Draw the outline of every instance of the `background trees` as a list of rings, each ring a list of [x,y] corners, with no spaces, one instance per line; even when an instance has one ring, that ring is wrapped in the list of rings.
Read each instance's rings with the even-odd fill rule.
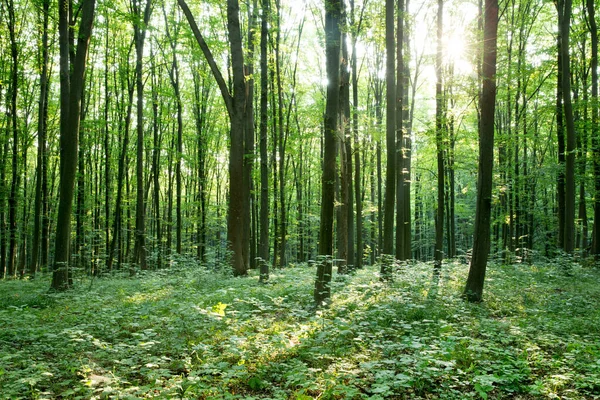
[[[478,133],[484,109],[478,102],[479,78],[482,74],[479,6],[460,2],[387,2],[385,6],[364,0],[339,3],[340,48],[338,85],[326,55],[331,10],[320,2],[295,3],[280,1],[179,4],[117,1],[98,4],[96,26],[86,48],[91,2],[83,1],[57,8],[42,0],[21,5],[7,0],[0,5],[0,205],[0,265],[3,275],[12,277],[67,263],[90,274],[126,269],[166,267],[182,257],[194,257],[214,267],[232,259],[236,275],[245,275],[259,257],[265,280],[269,265],[288,266],[315,260],[317,256],[339,254],[338,266],[374,263],[382,253],[400,259],[438,260],[453,256],[468,257],[473,247],[478,165]],[[597,252],[598,203],[597,76],[597,38],[594,1],[570,11],[568,2],[553,5],[530,0],[511,0],[498,18],[497,96],[494,128],[497,142],[489,158],[496,172],[491,184],[491,259],[513,262],[565,252],[578,256]],[[72,179],[77,180],[77,206],[68,198]],[[67,28],[55,23],[68,7]],[[61,121],[81,115],[80,128],[74,121],[63,126]],[[59,80],[70,85],[60,98]],[[337,91],[336,109],[326,100]],[[561,22],[560,41],[551,35]],[[57,287],[68,284],[68,277],[58,277]],[[50,239],[58,248],[47,250]],[[67,246],[72,235],[77,246]],[[586,228],[593,223],[591,239]]]

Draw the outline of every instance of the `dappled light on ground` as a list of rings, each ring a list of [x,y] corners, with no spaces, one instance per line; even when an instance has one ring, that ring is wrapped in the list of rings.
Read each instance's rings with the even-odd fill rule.
[[[431,264],[418,264],[399,267],[392,282],[382,283],[377,275],[378,267],[369,267],[348,276],[335,276],[333,284],[333,300],[329,309],[315,310],[312,305],[313,269],[304,266],[276,271],[268,285],[258,285],[258,277],[230,278],[191,266],[148,273],[136,279],[104,278],[82,283],[67,293],[47,294],[48,280],[0,282],[0,393],[2,398],[104,398],[377,399],[552,398],[588,399],[600,395],[600,350],[599,271],[574,265],[566,274],[560,265],[490,266],[485,302],[475,305],[465,303],[460,296],[467,269],[465,264],[445,265],[437,284],[433,280]]]

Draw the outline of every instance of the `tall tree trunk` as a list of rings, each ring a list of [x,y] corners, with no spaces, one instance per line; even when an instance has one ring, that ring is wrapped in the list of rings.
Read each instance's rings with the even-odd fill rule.
[[[356,47],[358,31],[360,30],[360,21],[358,26],[352,32],[352,57],[351,61],[352,81],[352,128],[354,144],[354,199],[356,203],[356,258],[354,263],[356,268],[362,268],[364,251],[363,236],[362,187],[361,182],[362,176],[360,158],[359,144],[358,97],[358,72],[357,51]],[[350,0],[352,26],[357,22],[355,16],[354,0]],[[362,22],[362,14],[360,20]]]
[[[561,0],[558,2],[559,12],[559,19],[561,40],[562,66],[562,89],[564,113],[566,128],[565,184],[564,249],[567,253],[572,254],[574,250],[575,232],[575,162],[576,138],[571,97],[571,78],[570,55],[570,25],[572,4],[572,0]]]
[[[496,84],[495,80],[496,68],[497,33],[498,21],[498,0],[485,0],[483,49],[482,84],[482,89],[480,97],[480,106],[481,118],[479,128],[479,158],[477,196],[473,254],[464,293],[469,302],[478,302],[482,300],[483,289],[490,246],[490,225],[492,194],[494,131]]]
[[[564,250],[565,218],[565,166],[566,162],[565,147],[565,135],[564,111],[563,102],[564,98],[563,91],[563,78],[564,72],[563,53],[562,49],[563,45],[561,24],[559,20],[559,30],[557,38],[557,81],[556,104],[556,118],[557,130],[558,152],[557,196],[558,230],[558,247]],[[558,11],[562,9],[564,0],[560,0],[556,3]],[[563,11],[559,11],[561,15]]]
[[[134,258],[133,263],[143,270],[147,269],[147,263],[146,256],[145,209],[144,164],[144,94],[143,61],[144,43],[147,29],[152,9],[152,0],[146,0],[145,6],[143,10],[141,8],[140,0],[131,0],[132,9],[135,15],[134,26],[134,40],[136,52],[136,81],[137,103],[137,123],[136,130],[137,134],[136,147],[136,200],[135,237]],[[135,270],[131,267],[130,274],[134,274]]]
[[[247,54],[245,70],[246,72],[246,106],[245,113],[246,123],[243,174],[244,191],[249,195],[244,196],[243,212],[244,218],[244,230],[243,234],[244,250],[244,263],[247,268],[254,268],[256,261],[252,254],[255,253],[251,244],[255,236],[252,229],[252,206],[254,197],[252,189],[253,183],[254,154],[255,142],[254,112],[254,33],[257,28],[258,9],[257,0],[253,0],[252,8],[248,3],[248,19]]]
[[[340,74],[340,103],[338,111],[340,127],[339,128],[338,141],[340,160],[339,173],[337,178],[338,182],[337,221],[336,233],[337,237],[337,257],[338,273],[347,273],[348,260],[350,252],[349,241],[352,236],[350,229],[349,206],[351,191],[350,185],[351,181],[351,151],[349,144],[350,138],[348,134],[350,129],[349,122],[349,114],[350,90],[349,83],[350,73],[347,62],[348,59],[347,36],[342,28],[341,50],[342,64]],[[344,7],[342,3],[342,26],[346,27],[346,17]]]
[[[332,271],[333,237],[334,202],[336,167],[336,136],[338,132],[338,122],[337,124],[339,101],[340,66],[340,48],[341,34],[340,30],[342,5],[340,0],[325,0],[325,34],[326,56],[326,68],[328,80],[325,117],[324,122],[324,143],[321,203],[321,216],[319,234],[319,255],[324,258],[317,263],[317,273],[314,294],[315,304],[320,305],[330,298],[331,293],[330,284]]]
[[[49,24],[49,16],[50,0],[43,0],[40,12],[42,30],[41,35],[42,39],[41,44],[41,55],[39,60],[40,68],[40,88],[38,108],[38,142],[37,155],[35,201],[34,206],[34,224],[31,260],[29,266],[29,275],[34,276],[40,268],[46,267],[40,263],[40,255],[42,231],[43,205],[43,183],[47,177],[46,164],[46,142],[48,114],[49,76],[48,70],[49,62],[48,40]]]
[[[113,220],[113,233],[107,257],[107,271],[112,273],[114,257],[116,256],[120,267],[122,258],[122,248],[123,236],[122,232],[123,196],[123,187],[125,183],[127,154],[129,143],[129,133],[131,122],[131,115],[133,103],[134,86],[127,67],[126,75],[128,80],[126,89],[124,82],[121,82],[121,86],[122,98],[120,108],[124,109],[124,115],[122,115],[123,122],[120,122],[120,126],[123,130],[123,134],[121,152],[119,158],[117,177],[117,191],[115,201],[115,208]]]
[[[414,106],[416,87],[419,74],[419,63],[417,63],[415,74],[412,84],[412,104],[409,105],[409,99],[410,73],[409,69],[410,61],[410,37],[409,24],[410,18],[405,17],[404,22],[403,65],[404,72],[403,75],[403,118],[404,129],[403,133],[404,141],[402,146],[403,164],[402,170],[403,174],[403,181],[402,179],[404,197],[403,201],[404,213],[403,217],[404,259],[412,259],[411,207],[410,197],[411,191],[411,168],[412,146],[412,127],[414,112]],[[405,0],[405,10],[409,10],[409,0]]]
[[[405,199],[404,190],[404,175],[403,171],[404,163],[403,144],[404,146],[404,106],[404,83],[405,85],[404,75],[406,72],[404,68],[404,26],[405,4],[405,0],[398,0],[398,8],[396,18],[397,22],[396,69],[396,102],[395,104],[396,142],[396,234],[395,243],[396,247],[395,252],[396,258],[400,260],[405,260],[404,240],[405,208],[403,203]]]
[[[595,193],[593,205],[594,220],[593,227],[591,252],[596,259],[600,258],[600,137],[598,124],[599,120],[598,87],[598,37],[597,26],[595,18],[595,4],[593,0],[586,0],[586,5],[589,17],[589,23],[591,38],[591,83],[592,87],[591,94],[591,104],[592,108],[591,125],[590,133],[592,138],[593,164],[594,182],[594,189]]]
[[[443,49],[442,45],[443,35],[443,0],[438,0],[437,21],[437,42],[436,65],[436,129],[437,175],[437,209],[435,223],[435,268],[438,273],[441,268],[443,257],[444,207],[444,198],[445,184],[444,179],[445,175],[444,166],[443,147],[444,127],[445,123],[444,118],[444,108],[442,74],[442,59]]]
[[[268,134],[268,55],[267,51],[268,37],[268,25],[270,12],[269,7],[270,0],[262,0],[261,32],[260,45],[260,66],[261,76],[260,80],[261,84],[260,95],[260,141],[259,145],[260,149],[260,197],[259,249],[260,269],[260,282],[266,282],[269,278],[269,195],[268,146],[267,142]]]
[[[11,278],[16,276],[17,262],[17,238],[18,234],[17,217],[17,201],[19,181],[19,138],[18,113],[17,103],[19,79],[19,52],[16,34],[16,25],[14,0],[9,0],[7,4],[8,14],[8,25],[10,44],[11,64],[9,86],[9,124],[12,135],[12,177],[8,202],[9,214],[9,240],[6,276]]]
[[[88,47],[92,31],[95,5],[95,0],[87,0],[82,3],[81,19],[77,43],[76,53],[71,74],[69,55],[70,46],[69,39],[69,0],[59,0],[59,37],[60,59],[60,103],[61,107],[60,118],[60,177],[59,200],[55,244],[55,257],[53,269],[52,288],[56,290],[64,290],[70,286],[69,265],[72,204],[77,165],[78,143],[78,135],[80,120],[80,105],[83,87]]]
[[[394,256],[394,213],[396,193],[395,187],[396,179],[396,103],[395,60],[394,9],[394,0],[386,0],[386,23],[386,126],[386,175],[384,217],[383,250],[383,254],[390,256]],[[392,273],[391,269],[390,260],[382,260],[380,273],[384,279],[388,279]]]
[[[227,109],[230,121],[229,193],[228,226],[228,245],[232,255],[232,263],[234,275],[242,276],[247,274],[247,269],[243,259],[243,208],[244,196],[248,196],[243,184],[243,165],[246,121],[245,116],[245,106],[246,100],[244,66],[241,32],[239,18],[239,2],[235,0],[227,0],[227,21],[233,76],[233,97],[230,93],[227,84],[222,75],[210,50],[199,30],[190,10],[184,0],[178,0],[179,5],[185,14],[196,39],[211,69],[212,74],[217,82]]]
[[[160,163],[161,143],[159,121],[160,117],[159,110],[159,101],[158,97],[159,87],[159,82],[157,78],[156,67],[154,60],[154,55],[151,51],[151,68],[152,90],[153,137],[152,164],[153,194],[153,199],[154,209],[156,245],[155,250],[157,254],[157,263],[156,268],[160,269],[162,266],[163,251],[162,246],[162,226],[160,204]]]

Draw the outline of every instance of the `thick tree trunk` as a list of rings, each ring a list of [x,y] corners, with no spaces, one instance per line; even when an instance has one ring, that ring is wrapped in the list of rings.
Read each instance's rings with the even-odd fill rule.
[[[223,77],[209,48],[204,40],[188,7],[184,0],[177,1],[186,16],[195,37],[210,67],[222,95],[230,120],[230,127],[229,190],[228,229],[228,245],[232,258],[233,273],[237,276],[247,275],[247,270],[243,257],[243,223],[244,197],[249,195],[243,185],[243,165],[246,121],[245,116],[245,105],[246,99],[245,86],[244,63],[239,15],[239,4],[237,0],[227,0],[227,21],[233,76],[233,98],[230,93],[226,82]]]
[[[566,128],[565,183],[564,236],[564,248],[565,252],[572,254],[574,250],[575,232],[575,160],[576,138],[571,97],[571,79],[570,56],[570,27],[572,0],[562,0],[558,2],[559,12],[560,35],[562,39],[561,43],[562,63],[562,79],[561,81],[563,100],[564,113]]]
[[[340,48],[341,34],[340,29],[342,5],[340,0],[325,0],[325,27],[326,49],[326,68],[328,80],[326,106],[324,122],[324,143],[321,204],[321,216],[319,234],[319,254],[322,258],[317,264],[317,273],[314,294],[315,304],[320,305],[331,296],[330,284],[332,271],[333,239],[333,233],[336,163],[336,137],[338,130],[337,122],[339,102],[340,63]]]
[[[494,130],[496,87],[495,77],[496,71],[496,51],[498,19],[498,0],[485,0],[485,17],[482,76],[483,81],[480,102],[481,118],[479,128],[479,158],[477,196],[473,254],[464,293],[469,302],[478,302],[482,300],[482,296],[490,244],[490,225],[492,193]]]
[[[56,290],[64,290],[70,286],[69,266],[72,204],[77,165],[78,143],[78,135],[80,120],[80,103],[82,94],[89,41],[91,36],[94,16],[95,0],[86,0],[82,5],[81,18],[76,51],[72,74],[70,72],[69,51],[70,47],[69,38],[69,9],[68,0],[59,0],[59,36],[60,58],[60,102],[61,106],[60,119],[60,181],[55,253],[55,257],[53,269],[52,288]]]
[[[239,18],[239,5],[238,0],[227,0],[227,19],[233,75],[233,113],[231,117],[229,175],[230,183],[230,196],[228,216],[228,240],[233,259],[234,276],[242,276],[247,274],[247,266],[244,262],[243,253],[244,244],[243,239],[244,226],[243,224],[244,200],[249,194],[243,184],[244,150],[246,129],[245,104],[247,99],[244,69],[244,59]]]
[[[394,0],[386,0],[386,71],[386,174],[384,216],[383,254],[390,256],[394,256],[394,217],[396,190],[396,109],[395,54],[394,15]],[[383,279],[388,279],[392,273],[391,269],[390,260],[382,260],[380,273]]]

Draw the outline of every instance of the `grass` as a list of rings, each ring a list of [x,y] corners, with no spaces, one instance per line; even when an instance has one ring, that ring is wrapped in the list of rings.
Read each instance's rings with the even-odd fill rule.
[[[490,265],[482,304],[466,304],[460,297],[468,266],[457,263],[445,265],[439,282],[432,281],[432,265],[418,264],[398,268],[392,283],[381,283],[373,266],[333,280],[333,301],[328,309],[315,311],[312,307],[313,269],[303,266],[275,271],[269,284],[259,285],[257,276],[230,278],[188,263],[183,267],[144,274],[134,279],[117,277],[78,281],[75,289],[65,293],[48,294],[49,277],[40,277],[32,281],[0,281],[0,398],[78,399],[197,398],[226,399],[541,399],[545,398],[592,399],[600,397],[600,271],[572,264],[567,271],[562,264],[510,265]]]

